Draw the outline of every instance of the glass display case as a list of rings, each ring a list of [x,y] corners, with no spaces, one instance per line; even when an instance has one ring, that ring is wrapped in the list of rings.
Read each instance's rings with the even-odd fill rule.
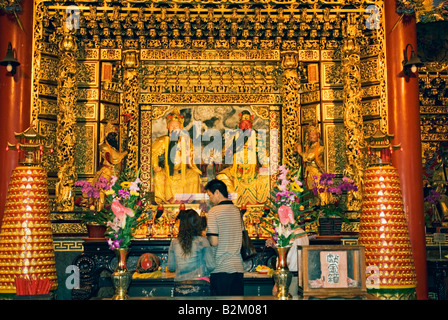
[[[366,295],[366,279],[365,254],[364,247],[352,245],[348,246],[338,245],[314,245],[312,246],[298,246],[298,286],[302,289],[304,298],[309,297],[329,297],[333,296],[348,297],[353,297]]]

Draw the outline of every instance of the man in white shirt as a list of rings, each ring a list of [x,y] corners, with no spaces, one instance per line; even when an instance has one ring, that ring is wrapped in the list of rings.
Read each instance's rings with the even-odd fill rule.
[[[214,252],[216,265],[210,276],[210,292],[212,296],[244,296],[244,269],[241,255],[242,233],[242,221],[240,211],[228,197],[227,187],[222,181],[215,179],[207,183],[205,189],[209,197],[210,202],[214,205],[209,211],[207,215],[207,236]]]

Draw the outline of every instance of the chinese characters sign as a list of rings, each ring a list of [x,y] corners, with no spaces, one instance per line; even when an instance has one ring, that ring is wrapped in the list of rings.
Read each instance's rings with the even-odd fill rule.
[[[335,251],[333,252],[325,251],[320,252],[322,278],[322,288],[347,288],[348,284],[347,273],[347,251]]]

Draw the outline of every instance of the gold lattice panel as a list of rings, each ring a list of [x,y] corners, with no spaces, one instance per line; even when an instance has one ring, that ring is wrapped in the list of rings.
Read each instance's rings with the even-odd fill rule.
[[[96,171],[97,138],[97,123],[78,123],[76,127],[76,133],[78,144],[77,142],[75,152],[76,154],[76,167],[79,174],[93,175]]]
[[[332,172],[338,174],[342,174],[345,166],[345,140],[344,142],[345,133],[344,128],[342,124],[324,124],[324,132],[326,151],[325,155],[327,172]]]

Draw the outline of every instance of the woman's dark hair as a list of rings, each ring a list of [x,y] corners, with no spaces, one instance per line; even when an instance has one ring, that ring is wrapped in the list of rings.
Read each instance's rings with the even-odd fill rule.
[[[192,209],[182,210],[178,215],[179,221],[179,225],[178,240],[185,255],[189,255],[191,251],[193,239],[197,236],[201,236],[203,228],[202,220],[199,215],[196,211]]]
[[[223,181],[217,179],[213,179],[206,184],[205,188],[206,192],[207,190],[214,194],[216,190],[220,190],[218,191],[226,198],[228,198],[228,192],[227,187]]]

